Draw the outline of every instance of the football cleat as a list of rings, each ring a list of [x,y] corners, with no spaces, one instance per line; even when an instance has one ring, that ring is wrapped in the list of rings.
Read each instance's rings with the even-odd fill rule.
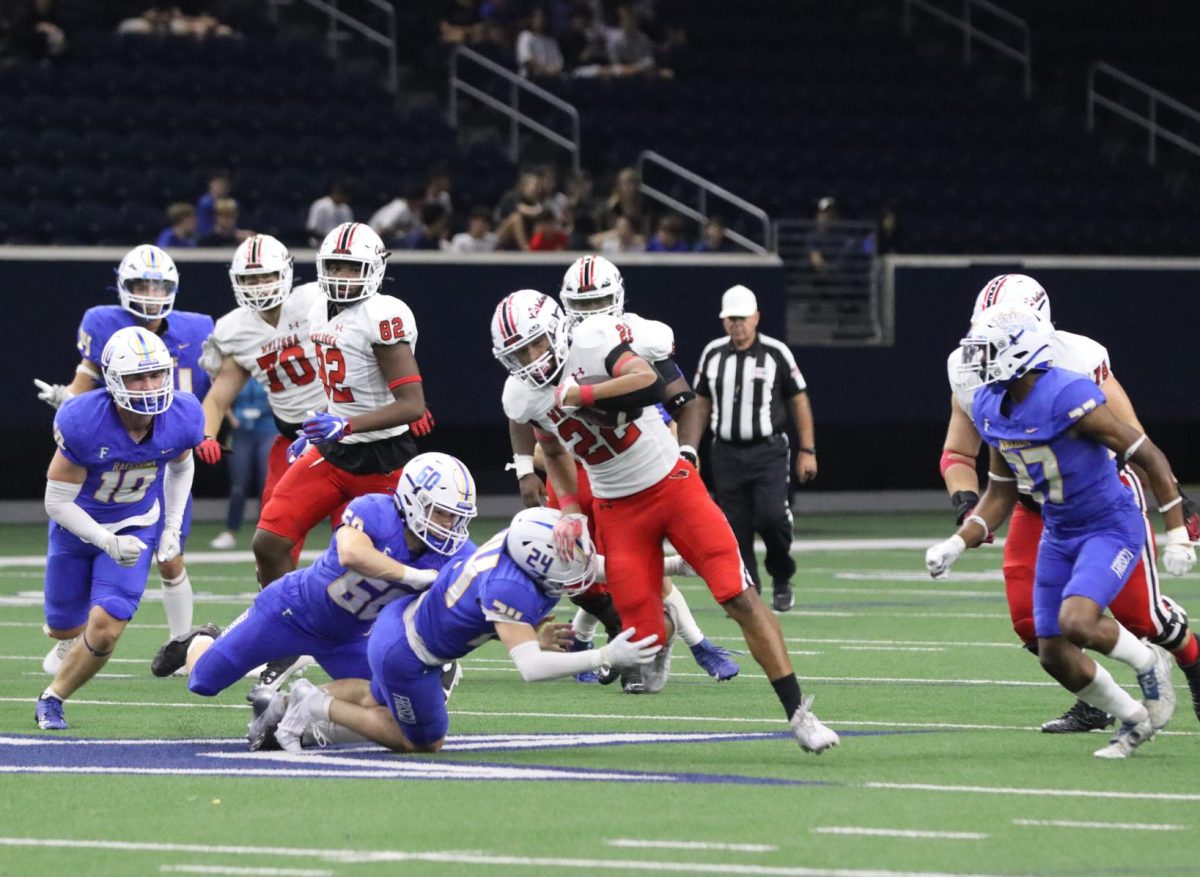
[[[446,701],[448,702],[454,689],[456,688],[463,678],[463,670],[461,665],[456,659],[442,666],[441,681],[443,693]]]
[[[69,728],[63,713],[63,701],[55,697],[42,697],[36,702],[35,719],[38,727],[43,730],[65,730]]]
[[[1148,645],[1155,652],[1156,662],[1147,672],[1138,674],[1137,680],[1144,697],[1143,703],[1148,711],[1154,732],[1162,729],[1170,721],[1176,706],[1176,696],[1171,676],[1171,655],[1156,644]]]
[[[778,582],[773,584],[773,590],[772,605],[775,612],[780,613],[791,611],[795,604],[795,598],[793,588],[790,582]]]
[[[814,697],[810,696],[803,699],[801,703],[789,721],[792,732],[802,750],[819,754],[828,748],[838,745],[840,741],[838,735],[819,720],[811,710]]]
[[[277,691],[273,692],[256,685],[246,696],[252,707],[253,717],[248,726],[247,737],[250,751],[272,751],[282,749],[275,737],[275,729],[286,711],[287,700],[286,695]]]
[[[302,678],[293,683],[287,697],[287,707],[275,728],[275,737],[282,750],[297,754],[302,751],[302,739],[312,720],[311,706],[322,693],[312,682]]]
[[[1155,731],[1150,720],[1146,719],[1139,722],[1123,722],[1110,740],[1108,745],[1094,752],[1095,757],[1112,759],[1130,757],[1141,744],[1153,738]]]
[[[48,652],[43,661],[42,667],[44,672],[51,676],[56,675],[71,648],[78,637],[74,637],[66,640],[58,640],[53,648]]]
[[[731,657],[733,653],[729,650],[716,645],[706,637],[698,643],[690,647],[696,663],[717,681],[726,681],[736,676],[740,671],[740,667]]]
[[[259,677],[259,685],[270,691],[276,691],[293,675],[300,673],[315,662],[310,656],[287,656],[267,663]]]
[[[206,635],[215,639],[220,636],[221,631],[218,626],[210,623],[196,627],[185,633],[171,638],[158,649],[151,662],[151,673],[157,677],[168,677],[186,665],[188,651],[193,640],[200,635]]]
[[[1092,706],[1081,700],[1077,700],[1064,714],[1057,718],[1046,722],[1041,725],[1042,732],[1059,734],[1066,733],[1085,733],[1092,730],[1103,729],[1113,724],[1114,718],[1103,710]]]
[[[646,687],[643,675],[643,667],[637,666],[620,671],[618,675],[621,680],[623,692],[626,694],[642,694],[646,693]]]
[[[1190,691],[1193,708],[1198,720],[1200,718],[1200,661],[1195,664],[1183,669]]]

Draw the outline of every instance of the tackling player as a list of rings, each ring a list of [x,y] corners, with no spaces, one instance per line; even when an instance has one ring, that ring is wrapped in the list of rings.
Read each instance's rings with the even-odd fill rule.
[[[105,387],[66,399],[55,416],[54,431],[57,448],[46,473],[45,508],[51,520],[45,582],[46,631],[54,640],[74,642],[36,705],[36,721],[43,730],[67,729],[62,703],[103,668],[144,593],[151,555],[157,546],[160,559],[170,562],[178,553],[180,543],[164,544],[163,533],[179,532],[193,480],[192,448],[202,440],[203,418],[199,403],[190,394],[173,392],[173,359],[162,339],[140,326],[114,331],[99,359]]]
[[[209,376],[199,364],[203,343],[213,330],[211,316],[173,309],[180,281],[176,264],[166,252],[153,245],[139,245],[126,254],[116,270],[119,305],[94,306],[85,312],[78,330],[77,347],[82,357],[71,385],[54,385],[35,379],[40,399],[57,409],[65,400],[105,385],[100,356],[115,331],[132,326],[142,326],[162,339],[174,362],[174,389],[204,399],[209,387]],[[190,496],[180,527],[162,533],[159,552],[177,544],[170,560],[157,560],[162,583],[164,608],[171,635],[187,631],[192,625],[193,604],[192,589],[183,558],[191,521],[192,505]],[[42,667],[53,675],[71,644],[63,641],[47,655]]]

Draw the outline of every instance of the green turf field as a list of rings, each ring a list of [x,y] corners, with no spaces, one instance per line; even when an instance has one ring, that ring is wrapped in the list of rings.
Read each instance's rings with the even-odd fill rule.
[[[848,543],[800,553],[796,610],[780,617],[805,692],[815,694],[817,715],[842,735],[841,746],[818,757],[798,751],[770,687],[748,656],[740,677],[720,685],[709,680],[677,643],[670,685],[658,696],[631,697],[618,689],[564,681],[526,685],[495,643],[465,659],[466,677],[451,701],[451,743],[439,756],[399,757],[359,747],[300,756],[246,752],[237,742],[250,715],[243,698],[248,682],[210,701],[190,696],[183,679],[154,679],[147,662],[166,634],[161,602],[151,593],[102,676],[68,702],[66,736],[36,731],[32,703],[46,682],[39,665],[49,643],[41,634],[41,567],[13,562],[44,551],[43,527],[0,528],[0,595],[0,874],[74,877],[168,874],[326,875],[711,874],[729,875],[1070,874],[1200,874],[1200,729],[1177,669],[1181,706],[1170,728],[1126,762],[1092,758],[1105,736],[1050,736],[1035,729],[1072,702],[1013,641],[1005,608],[996,547],[968,553],[948,582],[932,582],[924,574],[921,549]],[[947,515],[800,517],[796,535],[803,540],[930,539],[948,534]],[[249,562],[189,562],[199,621],[231,621],[255,587]],[[722,645],[738,645],[737,631],[695,579],[679,582],[707,634]],[[1200,608],[1200,575],[1163,583],[1184,604]],[[216,530],[211,524],[193,532],[192,551],[203,548]],[[1133,683],[1128,669],[1109,664],[1119,682]],[[493,531],[499,522],[481,521],[476,539]],[[68,737],[95,742],[43,744]]]

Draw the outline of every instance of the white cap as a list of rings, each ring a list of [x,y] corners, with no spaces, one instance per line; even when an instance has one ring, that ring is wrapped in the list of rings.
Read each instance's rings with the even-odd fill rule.
[[[730,288],[723,294],[721,310],[719,314],[719,318],[744,317],[749,317],[758,311],[757,299],[754,293],[744,285],[737,285]]]

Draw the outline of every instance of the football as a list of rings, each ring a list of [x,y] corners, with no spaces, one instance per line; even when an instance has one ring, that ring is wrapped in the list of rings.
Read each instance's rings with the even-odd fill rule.
[[[597,407],[581,407],[575,412],[578,418],[594,426],[612,428],[619,427],[640,416],[643,408],[637,407],[620,410],[601,409]],[[577,379],[577,383],[582,386],[598,384],[612,379],[612,375],[596,375],[584,376]]]

